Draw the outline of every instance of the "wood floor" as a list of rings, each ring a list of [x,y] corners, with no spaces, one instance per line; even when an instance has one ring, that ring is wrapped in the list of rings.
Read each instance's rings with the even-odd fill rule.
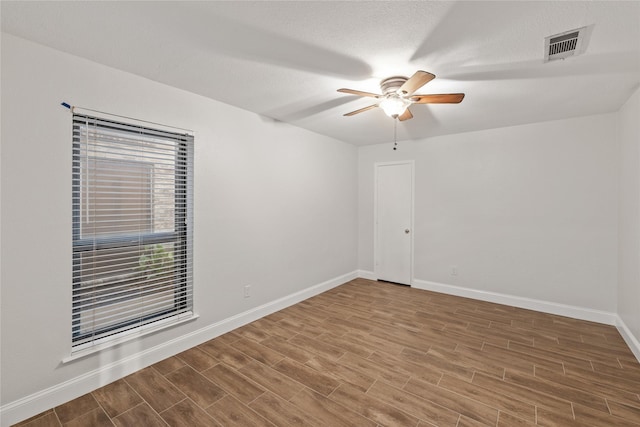
[[[163,361],[20,424],[32,427],[39,426],[314,426],[320,427],[359,426],[573,426],[640,426],[640,365],[614,327],[383,283],[358,279],[264,318]]]

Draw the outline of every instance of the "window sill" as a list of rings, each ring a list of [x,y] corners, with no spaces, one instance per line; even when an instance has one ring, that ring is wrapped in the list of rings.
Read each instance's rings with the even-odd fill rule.
[[[170,318],[123,332],[114,336],[100,339],[93,343],[84,344],[77,349],[72,350],[70,355],[62,359],[63,364],[69,363],[74,361],[102,351],[151,334],[166,329],[187,323],[196,320],[199,316],[190,311]]]

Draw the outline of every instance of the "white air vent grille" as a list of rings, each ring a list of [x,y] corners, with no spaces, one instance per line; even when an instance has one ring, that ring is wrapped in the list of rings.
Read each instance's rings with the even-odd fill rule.
[[[584,27],[550,36],[545,38],[545,62],[558,59],[563,59],[571,56],[578,55],[584,52],[586,48],[586,37],[587,27]]]

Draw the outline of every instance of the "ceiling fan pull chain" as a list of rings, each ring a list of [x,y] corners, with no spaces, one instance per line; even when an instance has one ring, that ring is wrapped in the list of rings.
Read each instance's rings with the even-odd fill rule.
[[[394,145],[393,150],[397,150],[397,117],[393,119],[394,123]]]

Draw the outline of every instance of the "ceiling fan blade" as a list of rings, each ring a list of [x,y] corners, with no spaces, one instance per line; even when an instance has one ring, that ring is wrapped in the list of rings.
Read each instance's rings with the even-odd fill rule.
[[[456,93],[452,94],[443,94],[421,95],[417,95],[410,97],[411,102],[415,104],[443,103],[460,103],[463,99],[465,95],[464,93]]]
[[[350,94],[367,97],[371,97],[378,98],[382,96],[377,94],[357,90],[342,88],[337,90],[338,92]]]
[[[378,107],[379,106],[377,104],[369,105],[369,106],[344,114],[344,116],[352,116],[356,114]]]
[[[410,95],[430,81],[434,79],[436,75],[420,70],[418,71],[402,85],[398,91],[399,94],[404,95]]]
[[[401,121],[409,120],[410,119],[414,117],[408,107],[403,114],[399,116],[398,115],[398,120]]]

